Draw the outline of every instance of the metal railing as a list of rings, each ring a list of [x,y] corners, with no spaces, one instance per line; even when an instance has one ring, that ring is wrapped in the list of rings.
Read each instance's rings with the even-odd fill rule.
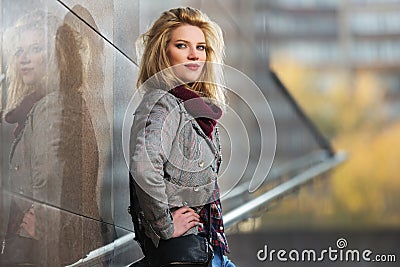
[[[233,226],[244,219],[252,217],[251,214],[261,207],[266,205],[270,202],[288,193],[318,176],[328,171],[346,160],[347,156],[346,152],[337,152],[334,156],[326,158],[325,160],[318,164],[309,168],[285,182],[276,186],[260,196],[240,206],[224,215],[224,223],[226,228],[229,228]],[[117,239],[113,242],[95,250],[89,253],[88,256],[69,266],[71,267],[84,266],[96,266],[96,263],[100,263],[110,257],[113,257],[115,250],[126,246],[134,241],[135,233],[130,233]],[[237,192],[233,194],[237,196]]]
[[[286,182],[282,183],[268,191],[262,195],[231,211],[224,215],[224,222],[226,229],[232,226],[240,221],[249,217],[249,214],[277,198],[282,196],[287,193],[311,180],[315,177],[322,174],[336,166],[341,163],[347,158],[347,154],[344,152],[339,152],[332,157],[302,172],[302,173],[291,178]]]

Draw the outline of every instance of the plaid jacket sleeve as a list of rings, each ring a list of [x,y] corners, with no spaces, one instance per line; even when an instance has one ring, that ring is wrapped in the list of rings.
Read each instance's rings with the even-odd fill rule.
[[[136,111],[131,132],[130,149],[130,170],[137,186],[136,189],[140,206],[143,211],[146,233],[157,247],[160,238],[165,239],[171,238],[174,230],[172,216],[169,209],[168,200],[164,178],[164,164],[167,162],[173,141],[177,133],[179,125],[179,112],[175,108],[177,104],[175,99],[161,90],[146,95]]]

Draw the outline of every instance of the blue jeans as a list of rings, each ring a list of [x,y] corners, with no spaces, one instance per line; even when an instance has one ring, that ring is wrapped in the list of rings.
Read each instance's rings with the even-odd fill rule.
[[[212,267],[235,267],[235,265],[229,260],[227,256],[223,255],[222,249],[219,247],[213,247],[214,251],[214,256],[212,262]]]

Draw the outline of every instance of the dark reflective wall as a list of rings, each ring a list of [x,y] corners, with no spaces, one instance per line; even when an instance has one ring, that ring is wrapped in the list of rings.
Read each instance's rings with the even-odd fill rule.
[[[122,4],[117,1],[101,2],[84,7],[78,3],[63,3],[55,1],[2,1],[2,71],[2,96],[1,149],[2,153],[1,182],[1,233],[2,241],[1,266],[32,263],[38,266],[65,266],[77,262],[91,252],[110,243],[127,231],[119,229],[118,224],[131,230],[126,212],[128,197],[122,195],[119,208],[114,209],[114,188],[119,192],[118,182],[113,181],[113,156],[113,143],[114,115],[114,98],[128,99],[133,90],[135,71],[130,66],[134,65],[130,60],[124,62],[120,57],[127,58],[111,44],[118,38],[127,45],[128,41],[123,41],[117,27],[113,28],[113,13],[122,9]],[[123,81],[124,90],[120,92],[113,87],[120,77],[114,76],[115,65],[126,71],[121,77],[130,76],[133,81]],[[121,170],[120,182],[127,184],[126,174]],[[133,35],[137,30],[124,30]],[[137,23],[133,23],[129,29],[135,29]],[[129,41],[132,45],[133,36]]]
[[[69,12],[62,16],[59,10],[45,3],[36,5],[32,4],[30,9],[18,14],[10,14],[3,19],[9,24],[3,35],[3,65],[6,75],[6,81],[2,83],[6,91],[6,97],[3,102],[4,122],[4,141],[9,140],[10,144],[2,142],[5,147],[9,148],[8,159],[3,156],[3,161],[8,163],[6,175],[2,176],[3,209],[2,220],[4,237],[2,253],[3,264],[13,266],[17,263],[32,263],[38,266],[63,266],[77,261],[93,250],[104,245],[111,236],[112,230],[100,224],[104,210],[100,203],[103,185],[107,183],[106,173],[111,149],[110,121],[107,117],[103,91],[104,86],[102,64],[104,43],[100,39],[74,20],[73,15]],[[18,3],[5,2],[7,10],[15,10]],[[83,7],[75,6],[76,10],[83,11]]]

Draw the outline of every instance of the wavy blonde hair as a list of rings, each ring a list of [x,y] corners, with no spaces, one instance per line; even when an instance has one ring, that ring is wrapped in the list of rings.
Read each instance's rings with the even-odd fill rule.
[[[201,96],[209,98],[217,102],[222,106],[225,102],[225,97],[222,84],[223,82],[222,68],[224,56],[224,44],[222,30],[216,23],[210,20],[208,16],[199,10],[191,7],[180,7],[163,12],[147,32],[140,36],[136,43],[137,51],[143,50],[143,54],[138,56],[140,60],[139,72],[137,86],[139,88],[152,77],[157,82],[151,86],[165,84],[170,88],[174,87],[177,83],[182,84],[173,72],[167,69],[171,66],[167,54],[167,47],[170,41],[172,31],[178,27],[184,25],[196,26],[200,28],[205,36],[206,48],[206,60],[209,64],[205,64],[198,82],[193,83],[189,88],[200,94]],[[161,77],[156,74],[162,73]]]
[[[9,29],[5,34],[5,46],[7,53],[7,70],[6,74],[8,87],[6,112],[12,110],[22,101],[24,97],[37,90],[44,95],[56,90],[65,91],[79,89],[82,83],[82,63],[79,54],[79,49],[80,45],[77,39],[77,35],[70,26],[62,22],[60,18],[52,14],[42,10],[36,10],[25,15],[19,19],[14,27]],[[47,65],[47,73],[42,79],[41,84],[41,88],[34,87],[24,84],[22,78],[17,69],[17,58],[15,54],[15,49],[20,35],[29,30],[34,30],[44,35]]]

